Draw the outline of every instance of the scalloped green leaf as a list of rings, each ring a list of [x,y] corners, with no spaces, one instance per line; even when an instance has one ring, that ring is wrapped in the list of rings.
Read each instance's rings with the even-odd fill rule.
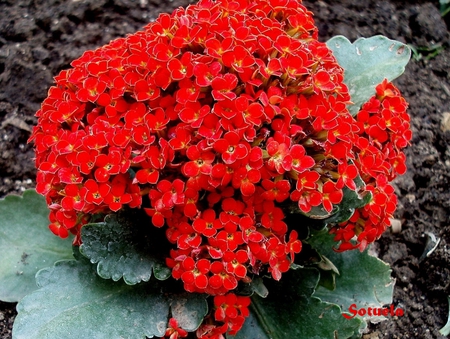
[[[116,338],[139,339],[164,336],[170,314],[177,319],[182,328],[190,332],[195,331],[202,321],[208,310],[206,299],[207,295],[194,294],[185,292],[178,286],[172,291],[168,289],[170,280],[162,283],[155,280],[132,286],[126,284],[122,281],[116,282],[103,279],[96,274],[94,266],[86,261],[66,260],[58,262],[52,267],[41,270],[36,277],[37,283],[40,288],[22,299],[17,307],[18,312],[13,329],[13,339],[71,339],[88,338],[105,339]]]
[[[127,284],[132,285],[145,281],[149,281],[153,274],[159,280],[164,280],[170,277],[171,273],[170,269],[165,265],[164,259],[161,255],[162,251],[159,251],[159,245],[155,243],[155,237],[151,237],[147,234],[143,232],[139,224],[139,218],[128,211],[123,214],[112,214],[107,216],[104,222],[86,225],[82,228],[81,237],[83,242],[79,251],[93,263],[97,264],[97,273],[103,278],[117,281],[122,278]],[[156,234],[158,230],[153,227],[154,233]]]
[[[319,272],[315,269],[304,269],[292,270],[284,275],[280,282],[272,282],[268,288],[270,292],[267,298],[263,299],[256,295],[252,297],[251,314],[240,331],[234,336],[228,336],[228,338],[241,339],[284,339],[289,338],[320,339],[344,339],[352,337],[360,328],[361,320],[355,318],[349,320],[343,317],[339,306],[322,301],[312,295],[317,285],[319,278]]]
[[[61,239],[52,234],[48,228],[48,209],[44,198],[33,190],[26,190],[22,196],[9,195],[0,201],[0,300],[7,302],[16,302],[37,288],[35,281],[35,275],[38,270],[53,264],[56,260],[73,258],[70,239]]]
[[[325,255],[338,269],[340,274],[335,276],[335,289],[332,291],[319,285],[314,295],[322,300],[339,305],[346,312],[352,304],[356,304],[357,308],[380,307],[384,305],[392,303],[394,281],[391,277],[391,270],[388,264],[375,257],[369,255],[368,250],[361,252],[357,250],[348,251],[341,253],[335,252],[332,248],[335,243],[333,240],[333,235],[326,233],[321,233],[309,238],[308,243],[315,248],[321,255]],[[366,320],[371,317],[365,317]]]
[[[338,62],[344,69],[344,82],[348,87],[353,105],[349,106],[349,110],[353,115],[357,114],[361,106],[375,94],[375,87],[382,82],[385,78],[392,81],[403,73],[411,55],[411,51],[408,46],[400,42],[389,39],[383,36],[376,36],[369,38],[361,38],[356,40],[353,44],[344,36],[336,36],[327,41],[327,45],[333,52]]]

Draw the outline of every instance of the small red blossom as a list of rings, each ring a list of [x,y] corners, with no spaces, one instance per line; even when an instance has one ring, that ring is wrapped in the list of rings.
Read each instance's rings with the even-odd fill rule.
[[[329,213],[333,210],[333,205],[339,204],[342,200],[343,196],[343,194],[342,190],[338,189],[337,190],[336,184],[330,181],[328,181],[323,185],[322,194],[322,203],[325,210]]]
[[[229,73],[223,76],[215,77],[211,82],[212,90],[211,94],[215,100],[219,101],[227,99],[232,100],[236,98],[236,93],[233,92],[238,83],[238,79],[234,74]]]
[[[209,65],[204,63],[199,63],[195,65],[193,71],[196,78],[196,82],[198,86],[202,87],[206,87],[211,85],[212,81],[217,77],[222,69],[222,65],[218,62],[214,62]]]
[[[206,209],[208,210],[203,211],[201,217],[195,219],[193,223],[193,227],[195,231],[202,234],[207,237],[211,237],[215,235],[219,229],[223,228],[223,225],[218,218],[217,220],[215,211],[211,209]]]
[[[165,333],[165,338],[170,339],[174,339],[183,338],[187,337],[188,333],[188,332],[179,327],[178,322],[175,318],[170,318],[168,323],[168,327]]]
[[[238,160],[245,158],[248,154],[249,150],[249,145],[244,140],[243,142],[238,133],[234,132],[229,132],[225,134],[223,139],[217,140],[214,144],[214,150],[221,154],[223,160],[225,164],[231,164]]]

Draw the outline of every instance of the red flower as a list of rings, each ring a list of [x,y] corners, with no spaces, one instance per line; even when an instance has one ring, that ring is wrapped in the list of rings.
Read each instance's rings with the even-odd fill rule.
[[[169,209],[173,207],[174,205],[178,205],[183,204],[185,199],[184,192],[185,185],[183,181],[179,179],[175,179],[172,183],[167,180],[162,180],[158,182],[157,186],[156,186],[161,195],[160,199],[162,204],[164,208]]]
[[[222,69],[222,65],[218,62],[214,62],[209,65],[204,63],[197,63],[194,67],[193,71],[196,78],[196,82],[198,86],[202,87],[206,87],[211,85],[212,81],[217,77]]]
[[[292,164],[292,160],[289,154],[289,146],[285,143],[280,143],[275,140],[270,140],[267,145],[267,152],[269,156],[267,163],[268,168],[281,174],[282,174],[286,171],[290,171]]]
[[[76,94],[77,98],[80,102],[88,102],[86,101],[94,102],[98,99],[100,95],[104,92],[106,88],[106,84],[95,77],[88,77],[83,82],[83,87],[78,90]]]
[[[208,279],[207,275],[210,269],[210,262],[206,259],[201,259],[196,262],[190,257],[186,257],[188,258],[184,259],[182,265],[185,271],[181,276],[181,278],[185,285],[185,287],[188,291],[195,286],[195,288],[201,290],[205,289],[208,285]],[[193,288],[192,292],[196,291]]]
[[[195,219],[192,225],[195,231],[202,234],[207,237],[211,237],[215,235],[219,229],[221,229],[223,226],[219,219],[216,218],[216,214],[213,209],[208,209],[203,211],[201,217]]]
[[[186,155],[191,161],[185,163],[182,168],[182,172],[185,176],[190,177],[196,177],[199,173],[206,174],[210,174],[212,167],[212,163],[215,159],[215,155],[211,152],[207,151],[201,151],[198,146],[191,146],[186,150]]]
[[[297,231],[294,230],[290,232],[288,244],[287,242],[286,247],[286,254],[290,253],[290,258],[292,262],[294,259],[294,253],[300,253],[301,249],[302,249],[302,245],[301,241],[297,239],[298,235]]]
[[[220,40],[212,37],[205,41],[205,48],[206,46],[205,52],[206,54],[216,58],[220,58],[223,53],[228,50],[229,50],[230,46],[232,46],[233,40],[231,37],[223,39]]]
[[[72,210],[81,211],[82,211],[86,203],[82,197],[81,198],[81,193],[80,186],[75,184],[69,184],[65,186],[64,191],[65,197],[61,200],[61,204],[62,208],[68,211]]]
[[[138,102],[150,100],[152,100],[159,97],[160,95],[160,91],[159,87],[157,87],[155,83],[147,81],[142,79],[143,80],[138,80],[134,85],[135,97]]]
[[[168,323],[168,327],[165,333],[165,337],[169,339],[174,339],[183,338],[187,337],[188,333],[188,332],[179,327],[177,320],[174,318],[170,318]]]
[[[249,260],[247,252],[243,250],[239,250],[235,252],[229,251],[225,252],[223,256],[223,260],[225,267],[226,271],[230,274],[232,274],[241,279],[245,277],[247,273],[247,269],[245,265]]]
[[[274,200],[278,202],[282,202],[288,198],[291,186],[288,180],[280,180],[276,182],[266,179],[262,181],[262,185],[266,191],[262,195],[265,199],[270,200]]]
[[[314,83],[315,88],[320,91],[331,91],[335,88],[335,84],[332,81],[332,79],[329,73],[325,70],[319,70],[318,72],[313,75]]]
[[[246,68],[248,68],[255,64],[255,59],[248,51],[244,46],[238,45],[232,50],[227,51],[222,54],[222,59],[224,66],[232,68],[239,73],[243,73]],[[214,80],[213,83],[214,86]]]
[[[202,106],[197,102],[187,102],[183,107],[179,113],[180,120],[186,123],[191,125],[192,128],[197,128],[201,126],[204,118],[208,115],[210,111],[210,107],[206,105]]]
[[[275,207],[274,201],[268,201],[263,204],[264,211],[261,217],[261,225],[271,230],[277,234],[284,235],[287,230],[287,226],[285,222],[283,222],[285,215],[282,209],[278,207]]]
[[[183,55],[180,59],[174,58],[170,59],[167,65],[168,69],[170,72],[172,79],[177,81],[181,80],[185,78],[190,78],[193,74],[193,65],[191,60],[193,54],[188,52],[183,54]],[[187,26],[182,26],[185,27]]]
[[[337,187],[342,188],[346,186],[352,190],[356,190],[356,185],[354,181],[354,179],[359,175],[358,170],[356,166],[355,165],[351,165],[344,163],[338,165],[338,167],[339,179],[337,183]]]
[[[116,212],[122,208],[123,204],[127,204],[132,201],[132,197],[130,193],[125,193],[127,188],[127,178],[123,175],[118,175],[112,180],[111,185],[111,191],[106,196],[104,200],[111,210]]]
[[[214,320],[219,321],[226,323],[230,332],[229,333],[233,335],[241,328],[244,322],[244,318],[249,316],[248,306],[250,305],[250,298],[243,296],[237,296],[232,293],[227,293],[229,294],[214,297],[214,305],[216,309],[214,313]]]
[[[243,244],[244,242],[242,234],[242,231],[238,230],[238,228],[236,224],[232,222],[228,222],[224,225],[224,229],[220,231],[219,232],[216,237],[219,241],[220,240],[224,241],[226,245],[226,249],[233,252],[234,251],[238,248],[238,246]]]
[[[180,80],[178,84],[180,88],[179,89],[176,93],[176,100],[182,104],[186,104],[188,102],[196,102],[199,97],[200,93],[200,87],[195,83],[188,78],[184,78],[186,79]]]
[[[69,235],[67,228],[58,221],[56,219],[53,215],[54,214],[50,214],[50,221],[49,228],[52,232],[54,234],[62,238],[67,238]]]
[[[245,158],[248,154],[249,150],[249,146],[247,142],[242,141],[238,133],[234,132],[229,132],[224,135],[224,138],[220,139],[215,142],[213,146],[215,151],[222,155],[222,160],[227,164],[231,164],[238,160]]]
[[[304,147],[300,145],[297,144],[292,146],[289,152],[290,157],[287,159],[291,160],[291,168],[300,173],[304,172],[305,170],[309,169],[315,165],[315,163],[314,159],[310,156],[306,155],[306,151]],[[286,166],[289,167],[289,165]]]
[[[342,190],[337,188],[336,184],[330,181],[328,181],[323,185],[322,192],[322,203],[325,210],[329,213],[331,213],[333,209],[333,205],[339,204],[342,200],[343,196],[343,194]]]
[[[180,235],[177,239],[177,248],[184,250],[193,250],[191,249],[197,250],[201,246],[202,240],[200,234],[196,233],[191,225],[185,222],[181,222],[177,227],[177,228],[180,233]]]
[[[97,205],[101,205],[106,197],[110,192],[111,188],[109,184],[105,183],[98,183],[92,179],[88,179],[84,184],[82,190],[81,188],[82,195],[88,203]]]
[[[227,99],[232,100],[236,98],[236,93],[233,92],[238,83],[238,78],[234,74],[228,73],[223,76],[218,76],[213,79],[211,83],[212,89],[213,89],[211,93],[215,100],[220,101]]]
[[[222,201],[222,211],[219,216],[220,220],[224,224],[228,223],[230,221],[235,224],[238,224],[240,216],[244,211],[245,206],[243,202],[235,200],[236,199],[231,198],[227,198]]]
[[[255,193],[256,187],[255,189],[255,184],[261,180],[261,174],[259,170],[253,169],[245,167],[240,167],[234,171],[233,176],[232,183],[233,187],[237,189],[239,188],[243,196],[251,196]]]
[[[120,173],[120,166],[122,158],[121,151],[117,149],[110,149],[109,155],[103,154],[98,155],[96,159],[95,165],[97,168],[95,171],[95,179],[99,182],[107,182],[110,176]]]

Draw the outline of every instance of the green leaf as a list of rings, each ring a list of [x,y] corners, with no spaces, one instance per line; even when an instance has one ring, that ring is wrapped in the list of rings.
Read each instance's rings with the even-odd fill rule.
[[[246,318],[243,326],[235,336],[227,335],[226,339],[273,339],[265,330],[259,321],[257,315],[254,310],[252,304],[250,307],[250,312],[249,317]],[[253,297],[252,302],[253,304]]]
[[[179,293],[165,289],[172,281],[159,282],[155,280],[137,285],[131,286],[124,283],[100,278],[96,273],[94,268],[88,261],[64,260],[56,263],[53,267],[41,270],[36,277],[39,289],[22,299],[17,307],[18,312],[13,329],[13,339],[73,339],[86,338],[105,339],[116,338],[139,339],[164,335],[170,312],[175,317],[184,329],[191,332],[197,329],[207,312],[206,295],[186,293],[179,286]]]
[[[256,293],[258,295],[263,298],[268,297],[266,296],[270,293],[265,285],[262,277],[256,275],[251,278],[252,280],[251,282],[247,283],[240,282],[237,289],[235,293],[240,295],[251,296]]]
[[[228,338],[243,339],[284,339],[288,338],[317,339],[344,339],[349,338],[359,329],[361,321],[356,318],[348,320],[342,316],[340,307],[311,296],[319,281],[319,272],[315,269],[306,269],[292,270],[284,274],[281,282],[273,282],[268,288],[270,292],[268,297],[263,299],[255,295],[252,299],[251,314],[240,331],[234,337],[228,336]]]
[[[335,279],[336,277],[336,273],[332,271],[321,270],[320,273],[320,278],[319,285],[322,286],[331,291],[334,291],[336,287],[336,283]]]
[[[93,263],[98,263],[97,268],[98,274],[103,278],[117,281],[123,277],[124,281],[129,285],[133,285],[143,281],[149,281],[153,272],[155,277],[160,280],[164,280],[170,277],[171,273],[170,269],[166,266],[162,257],[160,247],[155,240],[160,240],[159,237],[151,236],[141,231],[142,220],[128,211],[120,215],[115,214],[109,215],[105,218],[105,222],[85,225],[82,229],[81,236],[83,242],[79,251]],[[155,235],[159,231],[148,223],[147,229],[150,227]],[[162,243],[166,243],[165,238],[162,238]]]
[[[327,42],[327,46],[332,50],[338,62],[345,69],[344,78],[344,83],[348,86],[351,99],[354,104],[348,108],[353,115],[357,114],[361,106],[371,98],[375,93],[375,87],[382,82],[385,78],[392,81],[403,73],[412,53],[408,46],[395,40],[391,40],[383,36],[376,36],[369,38],[362,38],[358,39],[352,44],[348,39],[343,36],[337,36],[332,38]]]
[[[257,294],[259,296],[263,298],[265,298],[268,296],[269,292],[267,288],[264,284],[263,279],[262,277],[255,276],[250,284],[253,292]]]
[[[33,190],[26,190],[22,197],[11,195],[6,197],[0,201],[0,300],[7,302],[16,302],[36,289],[35,276],[37,271],[52,264],[56,261],[61,259],[72,258],[71,239],[62,239],[52,234],[48,227],[49,222],[48,217],[49,212],[44,198]]]
[[[357,308],[380,307],[387,304],[391,304],[392,300],[394,281],[391,277],[391,270],[388,264],[368,254],[367,250],[362,253],[356,250],[339,253],[335,252],[332,248],[335,243],[333,240],[333,235],[326,233],[322,233],[312,237],[308,241],[319,253],[326,256],[339,270],[340,274],[335,276],[335,289],[332,291],[321,286],[318,287],[314,295],[324,301],[337,304],[346,312],[352,304],[356,304]],[[364,319],[372,318],[368,316]]]
[[[321,258],[322,260],[317,264],[320,269],[323,270],[327,271],[331,271],[339,275],[339,271],[336,267],[326,256],[322,255],[321,254]]]
[[[449,314],[446,325],[442,328],[439,330],[440,334],[444,336],[448,336],[450,333],[450,298],[448,295],[449,310]]]

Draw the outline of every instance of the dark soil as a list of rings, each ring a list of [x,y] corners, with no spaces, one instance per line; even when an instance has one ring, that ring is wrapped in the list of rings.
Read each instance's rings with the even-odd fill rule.
[[[391,264],[396,284],[393,303],[405,311],[405,315],[370,327],[366,338],[443,338],[438,331],[447,322],[448,310],[447,297],[450,293],[450,188],[450,81],[449,14],[446,22],[439,14],[439,1],[422,0],[400,1],[327,0],[304,2],[314,12],[323,42],[333,35],[342,34],[352,40],[379,34],[410,44],[419,52],[408,65],[405,74],[395,82],[409,102],[414,136],[407,153],[409,171],[395,182],[400,202],[396,217],[402,222],[401,233],[387,232],[374,247],[381,259]],[[34,114],[52,82],[52,77],[64,69],[85,50],[92,49],[107,43],[112,39],[134,32],[156,17],[161,12],[171,12],[175,7],[188,5],[189,0],[164,1],[160,0],[0,0],[0,162],[0,197],[13,192],[17,193],[34,186],[35,173],[32,148],[26,142],[35,121]],[[0,338],[11,338],[11,329],[15,314],[15,304],[0,303]],[[434,236],[441,240],[434,252],[426,242]]]

